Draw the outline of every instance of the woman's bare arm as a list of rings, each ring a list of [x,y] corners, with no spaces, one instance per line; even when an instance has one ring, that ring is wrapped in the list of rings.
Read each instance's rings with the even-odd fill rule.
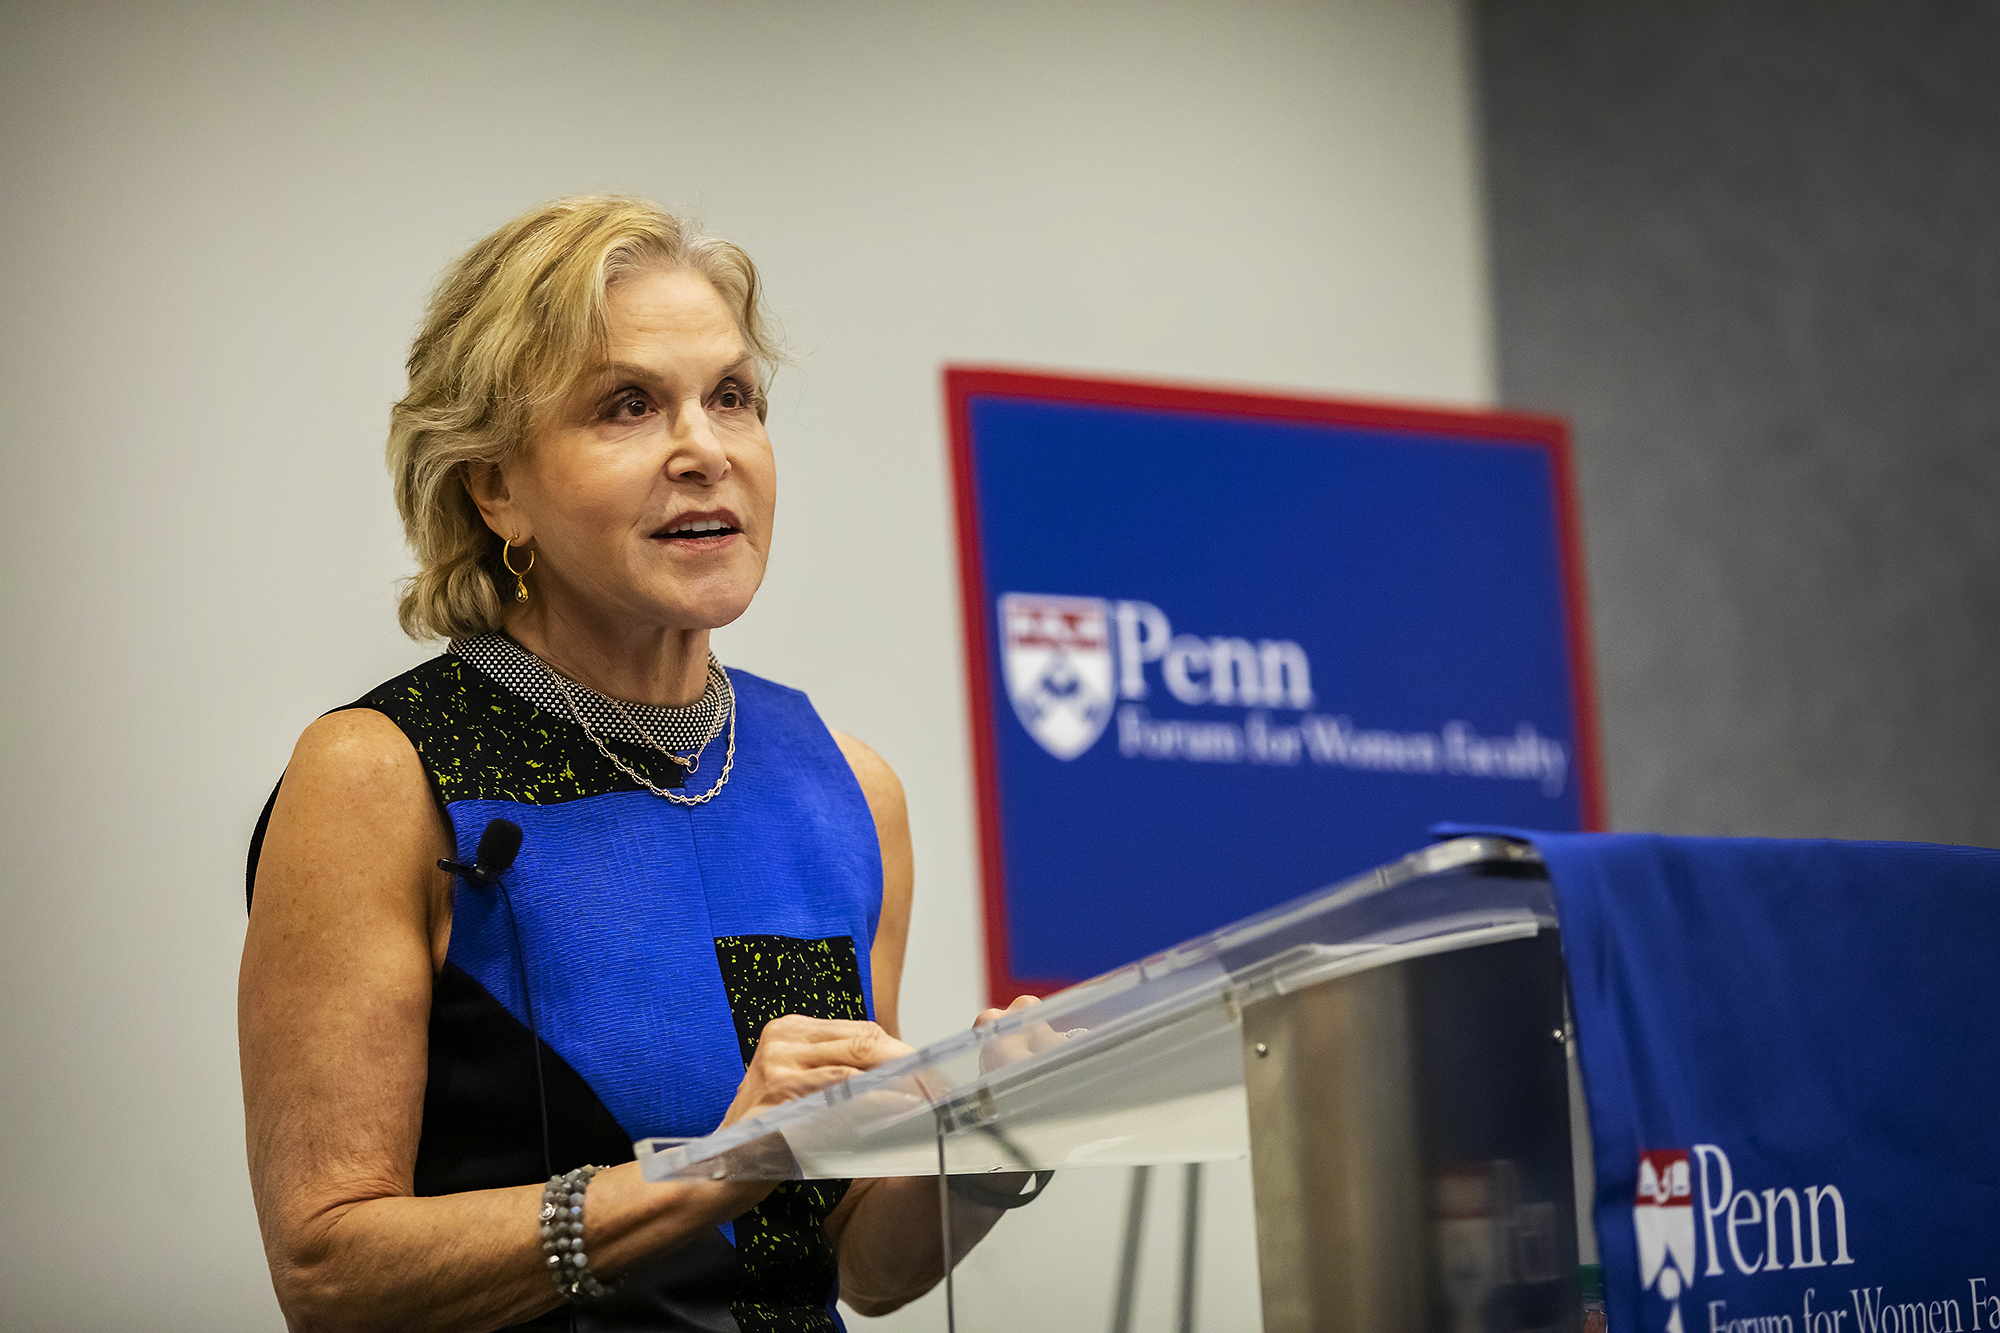
[[[877,834],[883,870],[882,901],[870,961],[875,1019],[889,1034],[900,1037],[898,1002],[913,898],[913,855],[904,790],[892,768],[872,749],[855,737],[836,731],[832,733],[854,773],[868,803]]]
[[[430,987],[447,939],[449,887],[433,866],[451,847],[416,754],[394,724],[377,712],[354,710],[323,718],[306,731],[287,770],[264,843],[240,976],[239,1025],[250,1170],[265,1245],[281,1307],[293,1329],[487,1329],[531,1317],[558,1302],[539,1247],[539,1184],[430,1198],[411,1196],[426,1074]],[[585,1239],[593,1271],[605,1280],[758,1202],[768,1184],[645,1183],[634,1163],[603,1172],[590,1184]],[[768,1031],[725,1123],[828,1085],[906,1049],[875,1025],[792,1018]]]
[[[884,1315],[926,1292],[944,1277],[936,1177],[906,1177],[856,1181],[828,1220],[826,1228],[839,1254],[842,1299],[863,1315]],[[871,961],[876,1019],[892,1033],[897,1033],[898,999],[913,896],[913,858],[905,798],[900,781],[882,758],[856,737],[833,733],[863,789],[876,826],[884,871],[883,900]],[[961,1199],[952,1200],[954,1265],[993,1227],[1002,1212]],[[1025,1177],[1010,1175],[989,1178],[994,1188],[1017,1187]],[[979,1017],[982,1023],[1000,1015],[992,1009]]]

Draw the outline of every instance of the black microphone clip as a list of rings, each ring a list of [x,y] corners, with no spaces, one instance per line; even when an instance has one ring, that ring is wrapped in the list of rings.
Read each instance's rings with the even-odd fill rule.
[[[479,841],[473,861],[469,863],[445,859],[437,861],[438,867],[480,888],[491,887],[500,875],[513,865],[523,840],[523,832],[518,825],[509,820],[496,818],[487,825]]]

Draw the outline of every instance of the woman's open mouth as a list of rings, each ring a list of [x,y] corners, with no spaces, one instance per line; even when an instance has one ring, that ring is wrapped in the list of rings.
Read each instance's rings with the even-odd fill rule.
[[[721,545],[740,531],[724,516],[693,516],[677,520],[651,534],[653,539],[684,547],[710,548]]]

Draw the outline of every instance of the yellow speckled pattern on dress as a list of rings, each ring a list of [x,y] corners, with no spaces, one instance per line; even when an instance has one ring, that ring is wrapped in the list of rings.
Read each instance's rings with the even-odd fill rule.
[[[815,1333],[835,1327],[830,1316],[812,1305],[837,1279],[837,1263],[824,1235],[824,1221],[847,1191],[848,1181],[784,1182],[754,1209],[734,1222],[739,1260],[758,1298],[731,1305],[740,1328],[772,1333]],[[766,1023],[790,1013],[828,1019],[867,1019],[854,943],[847,935],[814,940],[758,935],[716,938],[715,947],[746,1067]]]
[[[460,658],[446,653],[379,687],[357,703],[389,715],[416,748],[441,804],[464,800],[499,800],[545,806],[641,787],[606,760],[572,721],[551,714],[503,689]],[[684,778],[680,766],[660,752],[612,740],[608,742],[619,757],[662,787],[681,787]]]

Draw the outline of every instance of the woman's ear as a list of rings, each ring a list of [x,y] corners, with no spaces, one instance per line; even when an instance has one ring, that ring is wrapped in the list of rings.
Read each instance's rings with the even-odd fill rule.
[[[464,464],[464,483],[468,492],[490,529],[510,544],[522,544],[533,537],[532,527],[513,499],[502,468],[496,463],[480,462]]]

